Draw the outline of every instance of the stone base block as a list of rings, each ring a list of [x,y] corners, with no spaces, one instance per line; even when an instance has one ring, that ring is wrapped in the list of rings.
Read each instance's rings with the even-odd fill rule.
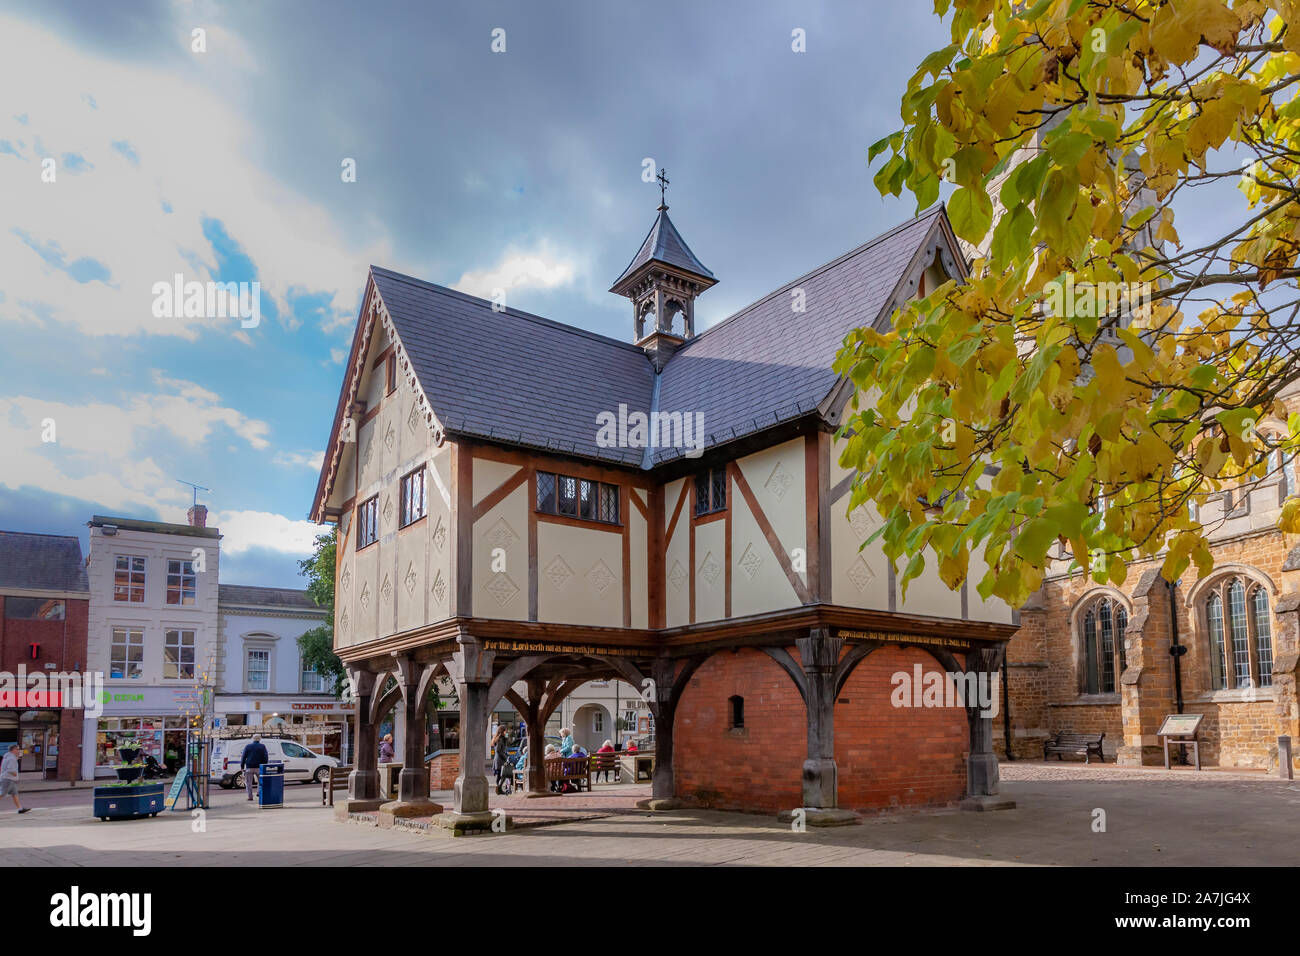
[[[861,823],[861,816],[853,811],[837,808],[800,808],[804,824],[808,826],[827,827],[852,825]],[[795,822],[795,810],[781,811],[778,815],[778,820],[785,823]]]
[[[335,819],[346,820],[349,813],[369,813],[376,812],[386,802],[382,799],[371,799],[363,800],[350,799],[336,800],[334,807]]]
[[[512,820],[506,815],[489,812],[461,813],[447,811],[438,814],[432,819],[435,825],[448,831],[451,836],[461,836],[479,833],[501,832],[512,828]]]
[[[378,809],[378,826],[383,827],[391,827],[395,819],[415,817],[433,816],[443,812],[443,806],[430,800],[416,801],[399,801],[384,802]]]
[[[1015,801],[998,795],[984,795],[980,796],[968,796],[959,803],[959,809],[970,811],[990,811],[1015,809],[1016,805]]]

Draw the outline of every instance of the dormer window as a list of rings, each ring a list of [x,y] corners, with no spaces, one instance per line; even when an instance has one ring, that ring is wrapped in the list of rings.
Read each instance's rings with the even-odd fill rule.
[[[727,506],[727,477],[725,464],[698,473],[695,477],[695,516],[700,516],[724,510]]]
[[[390,353],[387,359],[386,366],[386,394],[391,394],[396,390],[397,384],[397,362],[395,353]]]

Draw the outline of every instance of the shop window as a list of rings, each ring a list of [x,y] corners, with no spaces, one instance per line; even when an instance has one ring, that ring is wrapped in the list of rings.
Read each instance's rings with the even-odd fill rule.
[[[170,605],[191,606],[195,605],[196,591],[196,577],[192,560],[168,560],[168,571],[166,603]]]
[[[139,679],[144,675],[142,670],[144,646],[143,629],[123,628],[113,628],[110,655],[110,677],[116,679]]]
[[[163,677],[167,679],[193,679],[195,675],[195,632],[191,630],[168,629],[165,633]]]
[[[1109,598],[1100,598],[1088,608],[1082,620],[1084,663],[1084,693],[1115,693],[1117,679],[1125,667],[1123,638],[1127,625],[1127,611],[1124,606]]]
[[[12,620],[34,620],[61,621],[65,619],[65,603],[60,600],[37,598],[4,597],[4,618]]]
[[[141,556],[117,555],[115,559],[114,590],[114,600],[133,603],[143,603],[145,584],[145,558]]]

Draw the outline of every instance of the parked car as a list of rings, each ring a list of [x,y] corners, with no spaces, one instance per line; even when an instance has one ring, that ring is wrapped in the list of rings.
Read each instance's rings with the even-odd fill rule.
[[[340,766],[337,758],[316,753],[292,740],[263,737],[261,742],[266,746],[270,762],[283,762],[286,781],[298,780],[304,782],[321,783],[326,777],[330,768]],[[244,748],[251,742],[251,738],[216,739],[213,744],[210,772],[221,787],[226,789],[242,787],[244,782],[240,764]]]

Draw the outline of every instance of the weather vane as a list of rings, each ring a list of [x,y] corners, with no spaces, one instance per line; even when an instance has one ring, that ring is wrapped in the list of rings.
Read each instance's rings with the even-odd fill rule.
[[[655,179],[659,183],[661,190],[661,208],[666,209],[666,197],[665,199],[666,188],[669,183],[666,173],[666,168],[661,168]]]

